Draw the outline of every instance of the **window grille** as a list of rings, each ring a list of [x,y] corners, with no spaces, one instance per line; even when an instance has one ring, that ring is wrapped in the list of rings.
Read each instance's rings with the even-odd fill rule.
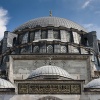
[[[33,52],[35,53],[39,53],[39,46],[34,46]]]
[[[27,48],[25,47],[20,49],[22,50],[20,51],[22,55],[23,54],[27,53]]]
[[[53,46],[52,45],[48,45],[47,48],[47,53],[53,53]]]
[[[66,53],[67,51],[67,50],[66,46],[61,46],[61,53]]]

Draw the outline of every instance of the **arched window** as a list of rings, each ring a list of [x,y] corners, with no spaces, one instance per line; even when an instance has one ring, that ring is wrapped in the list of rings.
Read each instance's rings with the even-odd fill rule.
[[[33,51],[35,53],[39,53],[39,46],[34,46]]]
[[[53,46],[52,45],[48,45],[47,48],[47,53],[53,53]]]
[[[41,39],[46,39],[47,37],[47,32],[46,31],[42,31],[41,34]]]
[[[67,50],[66,46],[61,46],[61,53],[66,53],[67,51]]]
[[[23,49],[22,47],[20,53],[22,54],[26,54],[27,52],[27,47],[23,47]]]

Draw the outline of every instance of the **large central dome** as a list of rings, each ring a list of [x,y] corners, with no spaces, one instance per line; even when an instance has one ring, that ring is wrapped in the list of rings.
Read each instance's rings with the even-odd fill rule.
[[[44,17],[33,19],[23,24],[22,25],[15,29],[15,32],[17,30],[21,30],[27,27],[32,28],[36,27],[37,26],[45,27],[48,26],[52,26],[56,27],[63,26],[67,28],[72,28],[85,31],[86,32],[87,32],[86,29],[74,22],[67,19],[57,17],[53,17],[49,16],[50,17]]]

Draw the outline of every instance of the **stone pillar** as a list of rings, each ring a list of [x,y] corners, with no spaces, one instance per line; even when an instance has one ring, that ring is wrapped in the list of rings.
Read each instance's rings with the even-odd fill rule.
[[[98,43],[97,38],[96,31],[91,31],[93,32],[90,32],[86,34],[85,33],[83,38],[87,38],[88,44],[88,46],[93,48],[97,55],[98,51]]]
[[[14,79],[13,76],[14,78],[13,73],[13,59],[10,55],[9,57],[9,61],[8,74],[8,79],[13,83],[14,83]]]

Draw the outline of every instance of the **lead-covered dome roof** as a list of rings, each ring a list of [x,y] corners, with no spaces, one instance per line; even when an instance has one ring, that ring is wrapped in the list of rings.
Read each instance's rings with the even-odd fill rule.
[[[48,26],[52,26],[56,27],[63,26],[67,28],[72,28],[85,31],[86,32],[88,31],[83,27],[76,23],[70,20],[62,18],[57,17],[53,17],[49,16],[50,17],[44,17],[33,19],[23,24],[14,30],[15,31],[25,29],[26,27],[31,28],[33,28],[37,26],[45,27]]]
[[[95,79],[91,81],[86,85],[85,84],[85,88],[100,88],[100,78],[96,79]]]
[[[72,79],[72,77],[68,72],[61,68],[56,66],[46,65],[48,66],[43,66],[39,68],[38,68],[32,72],[28,78],[30,79],[33,78],[41,76],[59,76],[67,78]]]
[[[10,82],[6,80],[0,78],[0,88],[15,88],[13,84]]]

